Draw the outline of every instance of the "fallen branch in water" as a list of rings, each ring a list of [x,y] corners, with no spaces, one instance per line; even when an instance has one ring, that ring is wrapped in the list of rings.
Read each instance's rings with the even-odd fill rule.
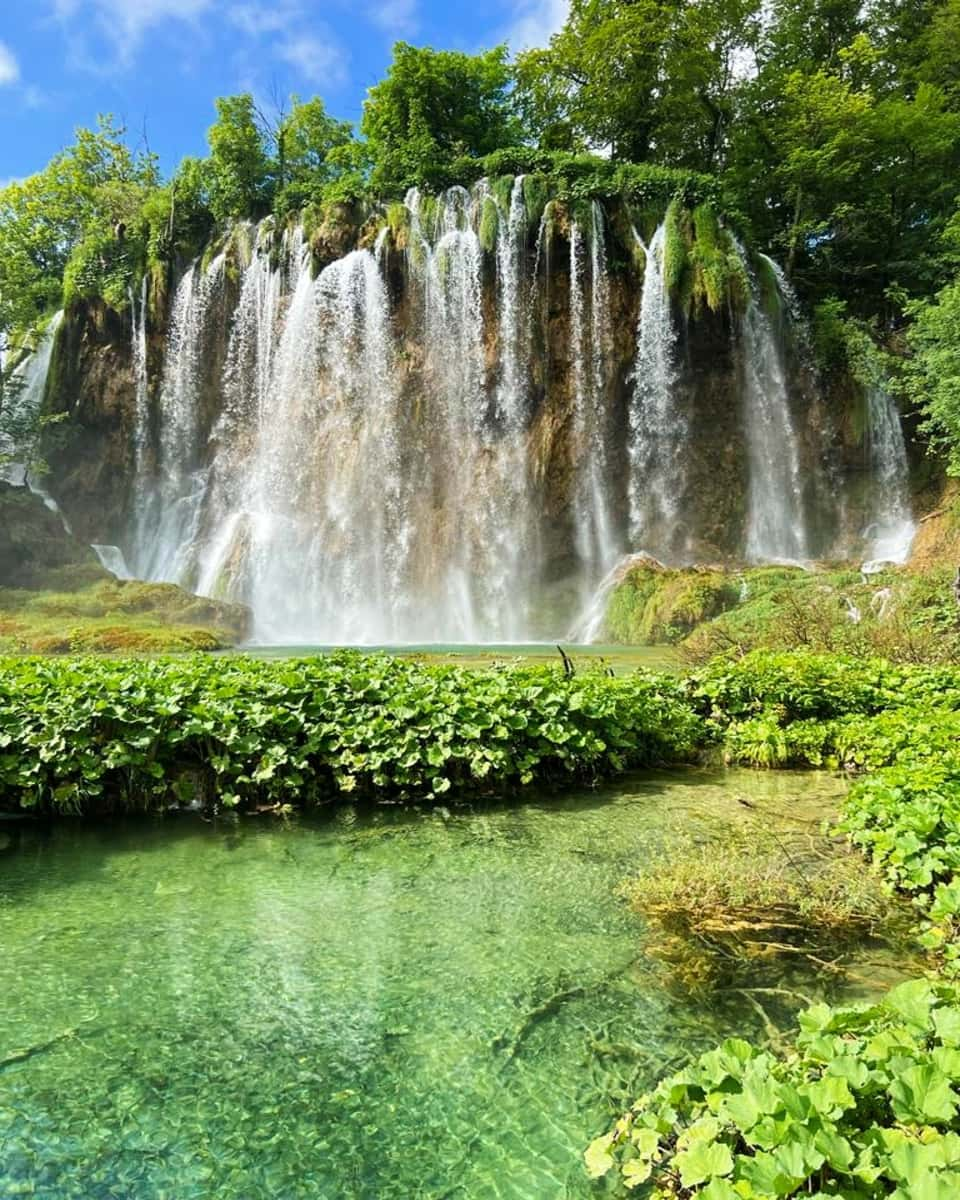
[[[493,1050],[507,1050],[506,1059],[513,1059],[524,1041],[538,1024],[546,1018],[553,1015],[569,1001],[583,998],[602,990],[628,970],[635,960],[631,958],[629,962],[609,973],[593,984],[582,984],[560,989],[551,994],[527,1012],[512,1035],[503,1034],[494,1039],[490,1045]]]
[[[75,1038],[80,1029],[90,1022],[82,1022],[78,1025],[70,1028],[44,1041],[33,1044],[25,1048],[13,1051],[4,1057],[0,1059],[0,1072],[6,1069],[49,1051],[65,1041]]]

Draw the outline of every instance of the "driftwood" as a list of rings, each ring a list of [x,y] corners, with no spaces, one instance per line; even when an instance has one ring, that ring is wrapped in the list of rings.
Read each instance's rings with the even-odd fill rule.
[[[494,1039],[490,1045],[493,1050],[506,1050],[506,1059],[513,1059],[517,1054],[522,1044],[539,1023],[558,1012],[569,1001],[579,999],[603,990],[614,980],[622,976],[636,961],[633,959],[591,984],[582,984],[560,988],[547,996],[532,1008],[528,1010],[512,1034],[503,1034]]]
[[[85,1023],[69,1028],[50,1038],[21,1049],[13,1051],[4,1057],[0,1059],[0,1073],[8,1068],[50,1051],[62,1043],[74,1038]]]

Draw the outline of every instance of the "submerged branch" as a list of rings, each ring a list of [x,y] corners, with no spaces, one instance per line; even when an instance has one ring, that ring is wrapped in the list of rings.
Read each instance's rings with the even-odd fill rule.
[[[628,962],[610,972],[594,983],[560,988],[547,996],[527,1012],[512,1034],[503,1034],[494,1039],[491,1044],[492,1050],[506,1050],[506,1059],[513,1059],[517,1054],[521,1045],[539,1023],[558,1012],[565,1004],[573,1000],[581,999],[605,989],[612,981],[621,977],[633,964],[635,959],[631,958]]]

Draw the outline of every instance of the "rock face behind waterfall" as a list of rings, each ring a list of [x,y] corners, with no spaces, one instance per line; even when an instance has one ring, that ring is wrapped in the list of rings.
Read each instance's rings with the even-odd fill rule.
[[[48,404],[52,411],[69,413],[69,422],[54,427],[47,456],[54,467],[53,484],[57,499],[70,516],[72,528],[83,541],[116,544],[124,526],[133,470],[133,442],[135,391],[134,370],[130,352],[129,319],[98,301],[79,302],[67,315],[58,334],[48,382]]]
[[[45,505],[41,498],[24,487],[15,487],[0,480],[0,580],[3,586],[23,589],[58,586],[68,589],[110,579],[110,575],[101,567],[92,549],[66,532],[60,518]]]
[[[744,384],[752,345],[734,300],[669,299],[671,410],[683,425],[683,441],[661,485],[674,490],[668,520],[636,519],[652,479],[636,469],[636,425],[644,419],[638,340],[646,270],[636,244],[661,245],[650,226],[638,234],[617,201],[585,208],[551,202],[540,214],[527,212],[521,176],[511,190],[482,184],[434,198],[408,196],[399,226],[328,218],[315,230],[238,226],[194,264],[175,264],[119,314],[92,300],[69,308],[55,346],[46,405],[68,416],[49,441],[50,489],[83,540],[119,546],[136,574],[251,606],[258,634],[268,640],[511,640],[561,635],[621,554],[645,551],[675,565],[743,559],[750,543],[751,472]],[[854,542],[868,520],[837,499],[861,452],[842,426],[834,428],[801,352],[768,346],[783,386],[804,553],[817,558]],[[782,463],[765,464],[774,494]],[[771,316],[760,332],[780,337]]]

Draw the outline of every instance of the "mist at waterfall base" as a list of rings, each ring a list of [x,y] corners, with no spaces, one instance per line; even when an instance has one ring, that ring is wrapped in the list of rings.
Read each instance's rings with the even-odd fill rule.
[[[533,643],[594,627],[598,592],[626,556],[643,551],[668,564],[690,564],[697,554],[690,530],[690,402],[678,388],[680,332],[664,273],[665,225],[648,240],[632,232],[646,264],[637,305],[633,367],[625,383],[616,377],[608,231],[603,207],[594,201],[560,231],[552,202],[531,226],[521,175],[506,195],[482,181],[470,191],[454,187],[429,206],[415,189],[406,196],[405,246],[397,252],[385,228],[372,249],[355,249],[316,274],[302,227],[277,232],[271,219],[233,231],[248,242],[240,279],[232,281],[226,253],[189,265],[174,287],[161,372],[148,376],[147,288],[131,298],[136,393],[132,503],[122,545],[97,549],[135,578],[178,583],[193,591],[250,605],[256,642],[267,644]],[[734,330],[747,483],[739,541],[746,562],[803,561],[833,548],[815,544],[800,465],[798,400],[792,392],[784,337],[796,302],[776,265],[764,260],[776,279],[778,317],[765,310],[758,280],[749,265],[750,299]],[[859,548],[869,558],[904,560],[912,534],[904,441],[893,400],[879,392],[870,401],[871,517]],[[543,408],[562,413],[564,451],[544,450]],[[496,244],[485,254],[480,226],[492,207],[496,214]],[[565,506],[558,512],[546,484],[565,471]],[[560,306],[569,338],[551,337],[550,321]],[[569,561],[557,570],[557,535],[569,546]],[[396,259],[402,260],[402,289],[390,277]]]

